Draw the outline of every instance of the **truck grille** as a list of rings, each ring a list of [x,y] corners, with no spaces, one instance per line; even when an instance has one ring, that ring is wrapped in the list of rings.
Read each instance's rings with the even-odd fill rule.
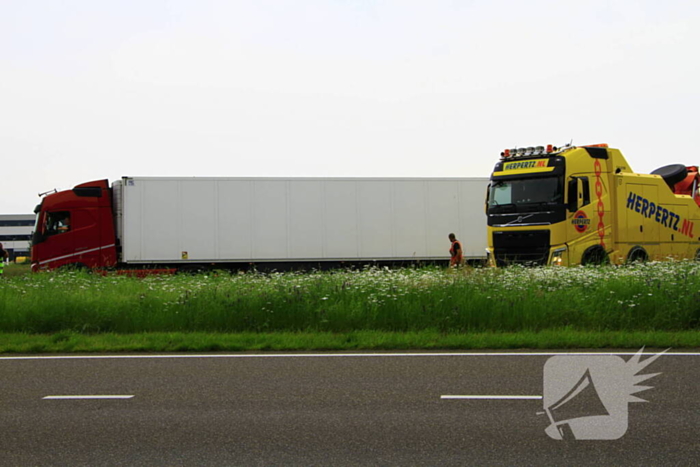
[[[493,232],[493,239],[494,251],[496,262],[499,267],[517,264],[534,266],[546,264],[548,258],[550,246],[550,230],[534,230],[532,231],[497,231]]]

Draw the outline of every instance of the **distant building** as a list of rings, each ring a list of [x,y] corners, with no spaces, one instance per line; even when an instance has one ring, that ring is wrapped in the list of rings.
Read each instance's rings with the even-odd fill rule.
[[[35,216],[31,214],[25,215],[0,215],[0,242],[9,255],[9,260],[14,261],[17,256],[29,256],[30,243],[35,223]]]

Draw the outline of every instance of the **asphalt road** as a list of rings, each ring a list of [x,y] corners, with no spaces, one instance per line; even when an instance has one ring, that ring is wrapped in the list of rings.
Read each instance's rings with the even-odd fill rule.
[[[638,395],[650,402],[628,404],[627,432],[617,440],[553,440],[545,432],[550,420],[543,413],[543,399],[451,399],[443,396],[542,396],[547,384],[543,382],[543,367],[551,355],[410,354],[219,355],[128,358],[0,358],[0,465],[40,465],[98,466],[103,465],[333,465],[697,465],[700,459],[700,355],[665,354],[643,371],[661,374],[643,383],[654,387]],[[50,398],[46,396],[119,396],[123,398],[82,399]]]

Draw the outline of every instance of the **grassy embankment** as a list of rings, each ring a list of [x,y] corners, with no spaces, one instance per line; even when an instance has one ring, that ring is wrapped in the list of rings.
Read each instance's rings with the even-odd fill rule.
[[[0,352],[135,351],[431,349],[626,347],[700,347],[700,264],[691,262],[669,262],[619,267],[554,269],[550,268],[467,269],[456,271],[437,269],[411,269],[272,274],[234,274],[222,273],[135,278],[74,273],[27,275],[9,269],[0,284]]]

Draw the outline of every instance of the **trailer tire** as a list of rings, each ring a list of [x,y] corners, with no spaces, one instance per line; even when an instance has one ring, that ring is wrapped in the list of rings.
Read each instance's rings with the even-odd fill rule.
[[[695,261],[700,261],[700,250],[699,248],[696,252],[695,257]]]
[[[181,266],[176,268],[176,272],[180,274],[191,275],[195,275],[204,273],[209,271],[211,269],[204,265],[198,264],[193,265],[187,265]]]
[[[630,251],[627,257],[627,263],[644,262],[648,261],[648,255],[644,248],[639,246],[634,246]]]
[[[601,245],[596,245],[587,249],[584,253],[581,260],[581,265],[585,266],[588,265],[602,265],[609,264],[610,261],[607,253]]]

